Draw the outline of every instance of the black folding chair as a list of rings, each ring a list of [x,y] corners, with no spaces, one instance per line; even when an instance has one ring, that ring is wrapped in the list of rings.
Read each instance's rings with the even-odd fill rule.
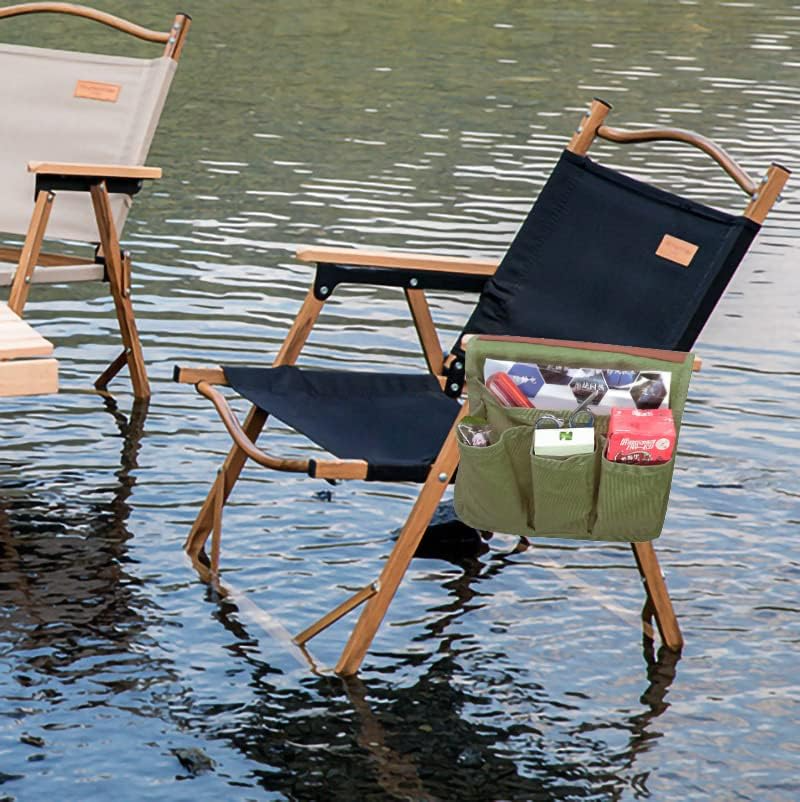
[[[458,402],[465,382],[462,338],[443,355],[424,294],[425,289],[480,292],[479,301],[463,332],[522,336],[688,351],[711,313],[788,177],[787,169],[772,164],[762,184],[756,184],[724,151],[702,136],[676,129],[622,131],[603,124],[611,106],[595,99],[502,261],[452,258],[413,253],[374,252],[313,246],[298,251],[298,259],[318,264],[313,285],[271,367],[176,368],[175,380],[191,383],[215,405],[234,443],[184,545],[200,575],[209,580],[218,576],[223,507],[247,459],[276,470],[305,473],[316,478],[422,482],[422,489],[379,577],[294,638],[301,645],[363,603],[367,603],[335,668],[339,674],[356,673],[459,461],[454,428],[467,409]],[[403,288],[430,372],[421,375],[310,370],[293,366],[324,304],[338,285],[347,281]],[[596,136],[619,143],[678,139],[700,148],[717,161],[751,198],[743,215],[733,215],[669,193],[595,163],[585,155]],[[682,638],[652,544],[631,543],[646,589],[645,620],[654,614],[663,643],[673,649],[681,648]],[[335,455],[333,459],[282,459],[254,445],[270,413]],[[227,385],[254,404],[243,424],[239,424],[216,385]],[[203,549],[212,535],[210,559]]]

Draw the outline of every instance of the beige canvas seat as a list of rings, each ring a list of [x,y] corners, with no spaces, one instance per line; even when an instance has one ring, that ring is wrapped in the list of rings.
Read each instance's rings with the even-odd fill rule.
[[[90,8],[63,3],[31,3],[0,8],[0,20],[31,13],[54,12],[78,16],[101,23],[138,38],[165,45],[161,56],[146,59],[0,43],[0,73],[7,77],[0,85],[4,117],[0,143],[0,285],[12,285],[7,304],[21,316],[32,284],[106,279],[114,301],[124,348],[94,385],[102,389],[127,363],[136,397],[149,397],[149,387],[131,301],[130,258],[120,250],[119,236],[134,198],[145,180],[159,178],[161,170],[143,166],[162,112],[190,22],[188,15],[178,14],[167,32],[153,31]],[[45,237],[70,244],[95,246],[84,257],[42,251]],[[22,247],[12,247],[15,238],[25,237]]]

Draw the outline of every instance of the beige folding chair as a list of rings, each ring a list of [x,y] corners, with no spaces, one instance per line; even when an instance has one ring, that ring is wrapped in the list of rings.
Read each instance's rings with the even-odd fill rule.
[[[0,73],[7,77],[0,83],[4,120],[0,142],[0,232],[25,237],[22,248],[0,246],[0,285],[11,285],[8,306],[21,316],[32,284],[107,279],[115,307],[124,349],[94,383],[101,390],[127,363],[135,397],[149,397],[150,391],[131,300],[131,260],[120,248],[119,237],[133,199],[145,180],[159,178],[162,170],[143,166],[160,117],[191,21],[187,14],[178,14],[166,32],[154,31],[88,7],[65,3],[37,2],[0,8],[0,20],[32,13],[51,12],[72,15],[99,22],[135,37],[164,45],[163,55],[152,60],[0,43]],[[94,254],[90,258],[41,252],[44,238],[95,246]]]

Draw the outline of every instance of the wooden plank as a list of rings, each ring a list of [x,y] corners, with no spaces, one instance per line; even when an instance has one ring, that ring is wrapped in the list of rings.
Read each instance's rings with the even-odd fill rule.
[[[85,163],[66,163],[35,161],[30,161],[27,166],[29,172],[40,174],[61,175],[71,175],[88,177],[107,178],[157,179],[162,177],[162,168],[128,165],[91,164]]]
[[[53,348],[52,344],[39,334],[4,304],[0,304],[0,359],[4,360],[35,356],[48,356],[52,354]]]
[[[350,248],[334,247],[302,247],[296,251],[296,257],[302,261],[357,266],[363,266],[450,272],[468,275],[479,275],[490,276],[495,273],[499,264],[499,259],[475,259],[434,255],[424,253],[358,250]]]
[[[52,344],[37,332],[4,304],[0,303],[0,396],[4,397],[53,393],[58,391],[58,362],[54,359],[21,359],[19,357],[50,356],[54,350]]]
[[[58,364],[56,359],[36,359],[32,360],[21,360],[6,362],[0,362],[0,397],[4,397],[47,394],[58,392]]]
[[[7,337],[5,332],[0,329],[0,360],[5,360],[38,356],[48,356],[52,354],[53,349],[51,344],[34,332],[26,331],[22,333],[17,331],[10,332]]]
[[[82,265],[93,263],[85,256],[78,256],[52,253],[40,251],[37,263],[38,266],[59,266]],[[5,262],[17,265],[22,254],[22,248],[4,247],[0,247],[0,262]]]
[[[41,258],[31,277],[31,284],[51,284],[68,283],[84,281],[99,281],[104,278],[105,270],[103,266],[94,263],[82,262],[78,265],[66,266],[41,266]],[[13,281],[17,266],[0,264],[0,286],[9,286]]]

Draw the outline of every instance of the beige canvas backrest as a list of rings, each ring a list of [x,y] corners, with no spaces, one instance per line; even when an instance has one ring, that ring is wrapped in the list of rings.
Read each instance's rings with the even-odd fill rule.
[[[69,162],[139,165],[144,163],[158,123],[177,64],[171,56],[149,59],[90,54],[0,43],[0,107],[4,110],[0,122],[0,232],[24,235],[29,223],[34,200],[35,179],[26,169],[28,161]],[[54,205],[47,232],[49,238],[97,241],[97,228],[88,194],[64,192]],[[113,199],[115,220],[118,230],[122,229],[130,204],[130,197],[117,195]]]

